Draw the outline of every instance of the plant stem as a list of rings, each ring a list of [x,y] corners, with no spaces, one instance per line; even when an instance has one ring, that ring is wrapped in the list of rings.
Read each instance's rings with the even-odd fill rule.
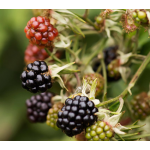
[[[70,48],[66,48],[66,49],[70,54],[74,56],[74,57],[76,61],[77,57],[75,53],[74,54],[74,50],[73,52]]]
[[[87,18],[89,13],[89,9],[85,9],[85,14],[84,12],[83,18]]]
[[[79,77],[77,73],[74,73],[75,76],[77,80],[77,85],[78,87],[81,86],[81,82]]]
[[[78,16],[88,23],[90,25],[96,30],[99,31],[99,28],[88,18],[83,17],[85,16],[81,16],[77,14],[75,14]]]
[[[107,91],[107,76],[106,69],[103,57],[101,60],[103,74],[104,80],[104,89],[103,96],[102,100],[104,101],[104,96],[107,100],[107,95],[106,97]],[[102,54],[102,53],[101,52],[101,54]]]
[[[114,98],[104,102],[97,105],[95,106],[98,107],[99,107],[113,102],[118,101],[120,97],[123,98],[126,96],[127,96],[128,92],[131,94],[131,91],[129,91],[133,88],[139,77],[146,67],[147,63],[148,64],[150,60],[150,52],[149,52],[146,58],[141,65],[135,74],[125,90],[118,96]]]
[[[139,30],[136,30],[136,33],[135,38],[136,36],[135,41],[135,48],[133,50],[133,54],[136,53],[138,46],[138,40],[139,34]]]
[[[48,50],[47,49],[46,47],[45,50],[56,62],[63,64],[63,62],[54,55]]]

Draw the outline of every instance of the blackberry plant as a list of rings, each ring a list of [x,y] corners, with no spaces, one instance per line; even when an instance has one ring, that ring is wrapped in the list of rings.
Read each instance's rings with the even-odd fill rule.
[[[131,104],[127,98],[127,94],[136,94],[131,92],[142,72],[147,68],[150,61],[150,51],[144,56],[138,45],[139,32],[143,26],[149,33],[150,23],[150,14],[149,10],[141,9],[115,9],[108,9],[100,10],[99,14],[90,20],[89,15],[89,10],[86,10],[83,16],[77,14],[65,9],[43,9],[33,11],[35,16],[30,19],[25,27],[24,31],[30,43],[25,53],[25,60],[27,66],[20,76],[22,83],[22,87],[31,92],[35,93],[39,92],[39,95],[33,96],[26,101],[29,120],[33,122],[43,122],[55,129],[61,129],[63,133],[70,137],[74,137],[78,140],[99,141],[121,141],[136,140],[150,136],[150,134],[145,134],[142,129],[143,125],[138,124],[137,119],[146,119],[150,112],[149,94],[143,93],[135,97]],[[132,124],[122,126],[119,122],[124,113],[131,119]],[[124,82],[127,87],[117,96],[113,98],[112,91],[120,91]],[[131,68],[140,63],[139,69],[136,72]],[[65,53],[61,58],[57,57],[57,53]],[[55,92],[55,97],[50,93]],[[91,21],[95,18],[95,22]],[[112,83],[109,81],[115,81]]]

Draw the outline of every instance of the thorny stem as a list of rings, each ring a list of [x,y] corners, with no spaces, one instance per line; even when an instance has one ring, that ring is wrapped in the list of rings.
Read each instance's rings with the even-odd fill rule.
[[[131,94],[131,91],[129,91],[133,88],[139,77],[145,68],[148,63],[149,63],[150,59],[150,52],[149,52],[146,58],[141,65],[135,74],[125,90],[118,96],[114,98],[104,102],[97,105],[95,106],[98,107],[99,107],[113,102],[118,101],[120,97],[123,98],[126,96],[127,96],[128,92]]]
[[[49,51],[45,48],[45,50],[55,61],[60,63],[63,64],[63,62],[54,55]]]

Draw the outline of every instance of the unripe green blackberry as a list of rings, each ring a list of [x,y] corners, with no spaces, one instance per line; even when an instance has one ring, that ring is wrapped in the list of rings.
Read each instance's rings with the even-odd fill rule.
[[[119,59],[116,59],[114,60],[109,64],[107,68],[108,72],[108,76],[111,78],[114,78],[116,80],[120,78],[121,76],[119,71],[120,61]]]
[[[90,74],[86,74],[85,73],[84,78],[89,85],[92,85],[93,81],[97,78],[97,83],[95,97],[100,96],[98,95],[102,94],[104,86],[104,78],[102,77],[103,76],[98,73],[88,73]]]
[[[110,128],[112,127],[105,122],[103,121],[99,121],[97,122],[93,125],[90,125],[92,126],[86,128],[86,132],[85,137],[88,141],[108,141],[112,138],[114,133],[112,129]]]
[[[49,110],[47,115],[47,119],[46,124],[50,126],[55,129],[59,129],[58,128],[56,124],[58,117],[57,113],[58,115],[58,113],[61,109],[63,107],[63,103],[59,102],[55,104],[54,104],[52,108],[50,109]]]
[[[131,102],[132,109],[134,117],[137,119],[143,120],[148,116],[150,115],[150,98],[147,94],[146,92],[144,92],[140,93],[141,94],[135,96],[133,100]]]

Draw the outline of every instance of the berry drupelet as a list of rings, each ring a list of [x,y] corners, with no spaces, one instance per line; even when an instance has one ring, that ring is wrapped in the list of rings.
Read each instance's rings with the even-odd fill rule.
[[[144,92],[140,93],[141,94],[135,96],[133,100],[132,99],[131,103],[133,114],[133,116],[137,119],[143,120],[148,116],[150,115],[150,96],[147,96],[149,95],[145,92]]]
[[[39,91],[41,92],[45,92],[47,89],[51,88],[52,84],[51,80],[51,76],[49,75],[48,68],[47,64],[43,61],[34,61],[34,62],[27,65],[26,71],[23,71],[20,78],[21,78],[22,82],[22,87],[33,93],[35,93]]]
[[[52,43],[55,38],[58,34],[58,30],[56,28],[55,29],[51,23],[50,25],[50,21],[49,18],[39,16],[37,17],[33,17],[28,21],[27,25],[24,30],[25,34],[26,32],[26,37],[28,38],[30,42],[37,45],[41,47],[52,47],[53,43]]]
[[[45,122],[46,120],[47,113],[48,111],[52,106],[51,98],[53,97],[53,94],[49,92],[44,92],[46,93],[42,93],[38,95],[33,96],[29,99],[26,100],[27,112],[28,119],[32,122]]]
[[[61,110],[61,111],[58,112],[58,117],[57,124],[58,128],[61,128],[64,132],[67,135],[71,137],[80,133],[88,126],[92,125],[97,120],[97,116],[95,115],[94,114],[99,111],[98,110],[95,106],[93,102],[89,100],[89,98],[85,96],[80,96],[78,95],[72,99],[70,98],[66,99],[65,104]]]

